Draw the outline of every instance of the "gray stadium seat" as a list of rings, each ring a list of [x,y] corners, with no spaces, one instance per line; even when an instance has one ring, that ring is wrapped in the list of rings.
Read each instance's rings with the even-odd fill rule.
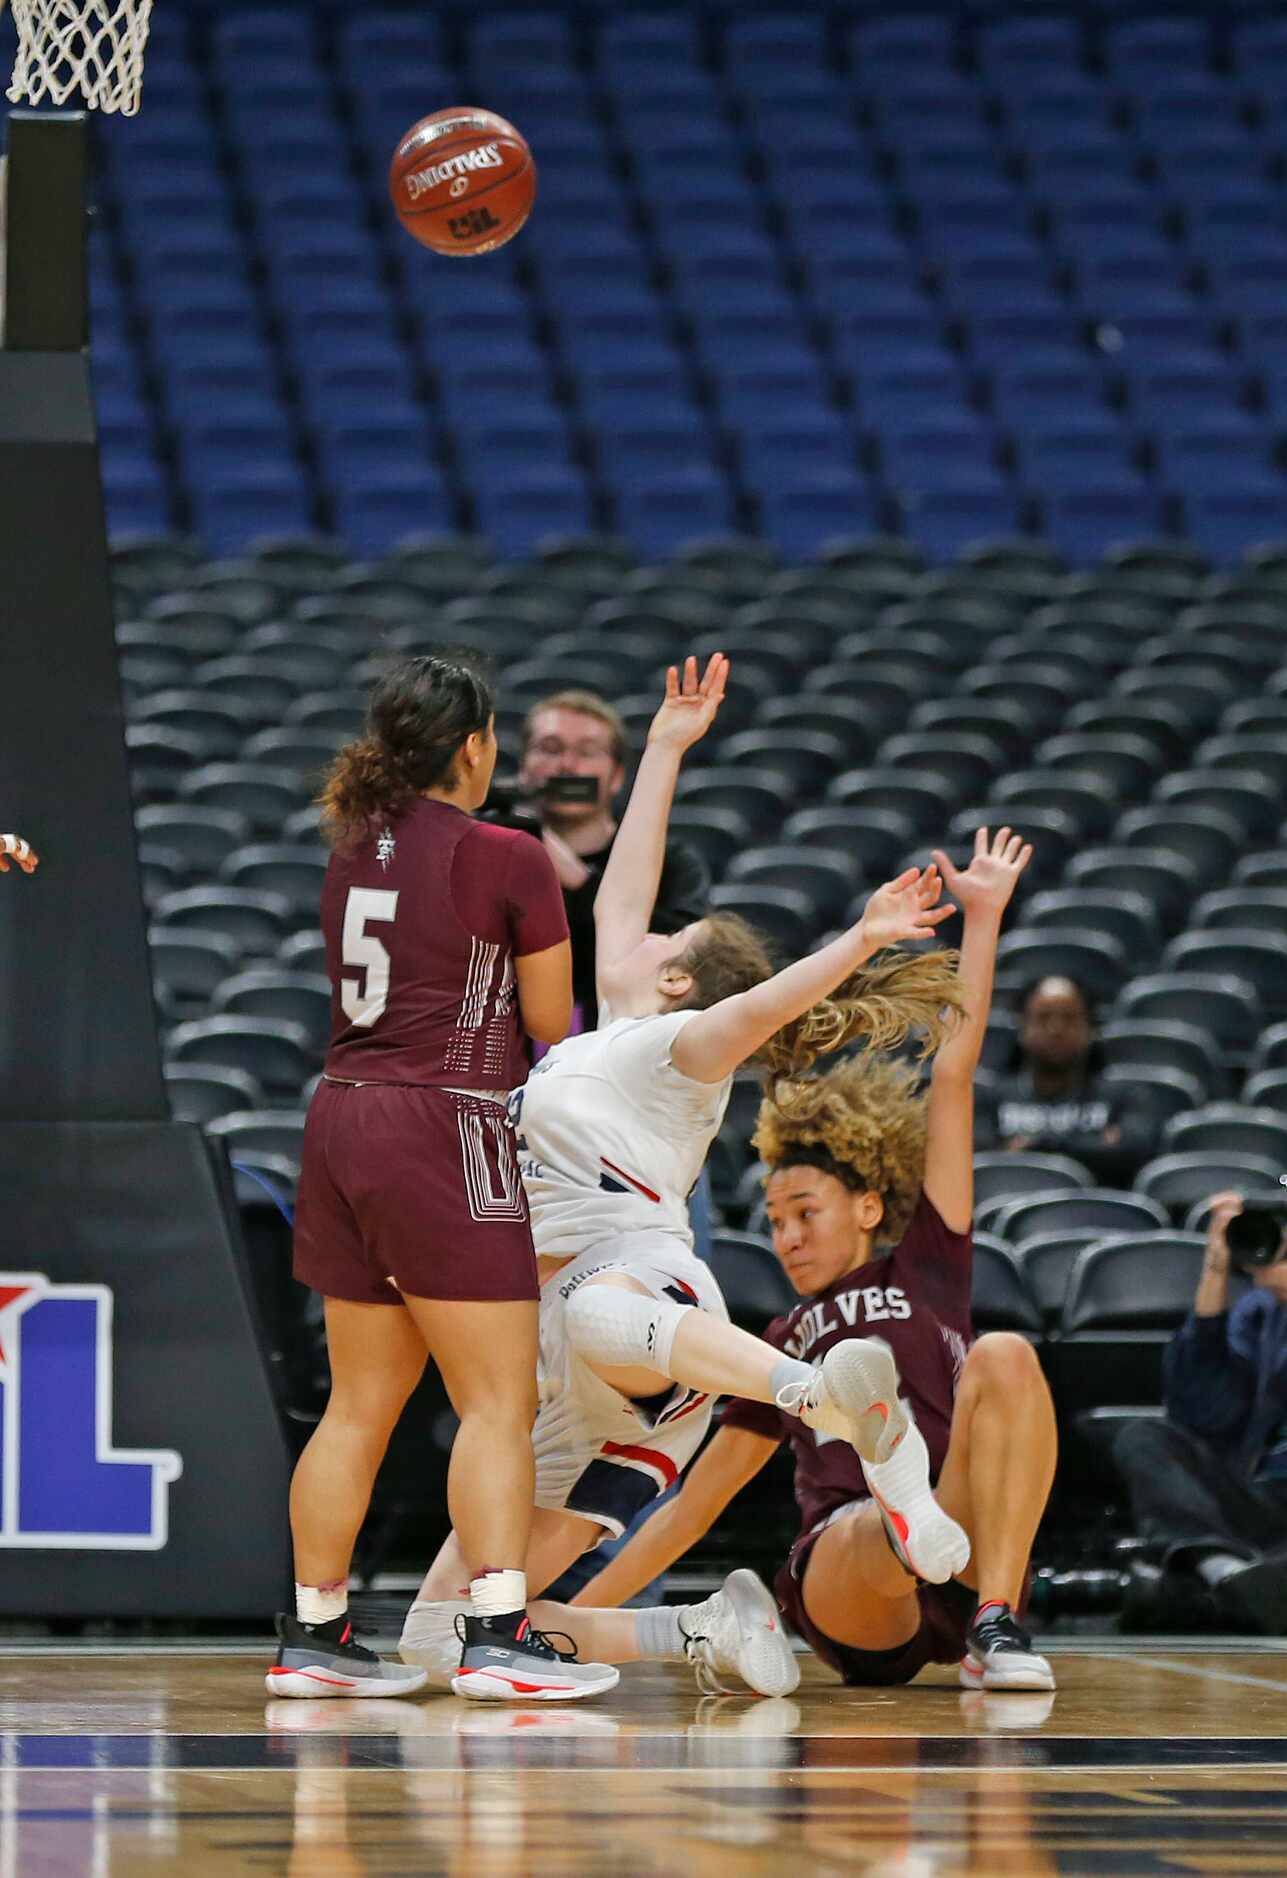
[[[262,967],[237,974],[221,982],[214,992],[213,1007],[216,1012],[246,1016],[283,1018],[303,1027],[315,1052],[323,1054],[329,1040],[331,1016],[331,988],[329,979],[323,974],[289,970],[281,967]]]
[[[1089,1170],[1070,1157],[1053,1154],[998,1152],[977,1153],[974,1158],[974,1193],[976,1210],[997,1201],[1046,1192],[1065,1192],[1072,1188],[1093,1188],[1094,1180]]]
[[[976,1232],[973,1237],[973,1255],[971,1313],[976,1331],[1006,1330],[1018,1332],[1034,1340],[1040,1336],[1042,1327],[1040,1311],[1026,1281],[1022,1266],[1011,1247],[986,1233]]]
[[[788,1311],[798,1300],[768,1241],[754,1234],[719,1231],[713,1237],[708,1262],[718,1281],[733,1322],[759,1335],[772,1319]]]
[[[192,1121],[205,1125],[236,1110],[260,1107],[264,1100],[263,1091],[256,1079],[244,1071],[213,1065],[202,1065],[170,1062],[163,1067],[171,1114],[175,1120]]]
[[[1253,986],[1239,977],[1211,972],[1172,972],[1141,975],[1124,988],[1114,1014],[1122,1019],[1148,1022],[1169,1021],[1184,1023],[1205,1030],[1222,1051],[1236,1058],[1244,1058],[1253,1048],[1262,1023],[1261,1008]]]
[[[1174,1117],[1163,1128],[1159,1147],[1166,1153],[1224,1153],[1247,1154],[1277,1161],[1287,1172],[1287,1121],[1268,1109],[1258,1109],[1241,1103],[1213,1103]]]
[[[1177,1152],[1154,1158],[1140,1172],[1135,1181],[1136,1193],[1167,1209],[1174,1219],[1182,1219],[1195,1204],[1222,1190],[1246,1191],[1273,1187],[1281,1167],[1278,1162],[1265,1157],[1228,1152]]]
[[[1099,1230],[1105,1234],[1146,1230],[1168,1224],[1165,1207],[1142,1190],[1131,1192],[1094,1188],[1043,1194],[1009,1202],[992,1223],[992,1230],[1008,1242],[1019,1244],[1036,1235],[1061,1231]]]
[[[1080,1252],[1070,1273],[1058,1337],[1050,1346],[1052,1386],[1061,1418],[1096,1406],[1155,1403],[1160,1397],[1162,1357],[1166,1345],[1190,1309],[1205,1251],[1201,1235],[1159,1229],[1095,1244]]]
[[[1001,936],[997,957],[998,970],[1026,982],[1049,976],[1068,977],[1083,986],[1096,1005],[1110,1000],[1130,977],[1125,947],[1109,933],[1063,927],[1053,930],[1021,927]]]
[[[175,1062],[221,1065],[242,1070],[255,1077],[270,1094],[295,1099],[316,1065],[307,1032],[299,1025],[278,1019],[218,1015],[179,1025],[169,1036],[167,1055]]]
[[[188,927],[227,934],[244,953],[272,953],[292,922],[293,908],[283,896],[227,886],[213,886],[187,889],[165,895],[154,909],[157,924]]]

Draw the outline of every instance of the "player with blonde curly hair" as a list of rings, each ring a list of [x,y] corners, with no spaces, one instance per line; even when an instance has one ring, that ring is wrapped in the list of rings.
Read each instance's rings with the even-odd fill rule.
[[[718,1433],[687,1475],[682,1491],[645,1526],[580,1596],[610,1606],[631,1596],[695,1543],[784,1440],[792,1448],[803,1527],[774,1586],[782,1610],[820,1656],[852,1684],[899,1684],[929,1663],[959,1660],[966,1688],[1050,1690],[1055,1680],[1019,1623],[1033,1537],[1049,1493],[1057,1454],[1053,1405],[1034,1352],[1024,1339],[1004,1333],[972,1338],[973,1078],[986,1026],[1001,917],[1032,850],[1004,828],[993,841],[980,829],[971,865],[959,872],[941,852],[933,859],[966,920],[959,968],[969,1019],[935,1057],[927,1097],[918,1093],[915,1070],[863,1055],[815,1077],[779,1079],[762,1105],[754,1143],[767,1166],[766,1199],[775,1250],[802,1301],[768,1328],[766,1339],[786,1354],[830,1368],[845,1357],[871,1376],[878,1404],[854,1446],[827,1440],[778,1407],[747,1397],[728,1404]],[[925,1507],[901,1477],[912,1462],[923,1475],[926,1456],[944,1526],[920,1529]],[[968,1534],[969,1552],[945,1570],[931,1543],[952,1527]]]
[[[918,1031],[926,1054],[946,1044],[963,1012],[954,953],[899,951],[898,941],[930,938],[947,914],[938,867],[911,868],[870,896],[859,922],[819,950],[775,973],[764,944],[746,923],[713,913],[671,937],[648,932],[664,851],[667,820],[682,757],[713,722],[723,695],[728,661],[715,654],[699,683],[695,659],[670,673],[596,903],[599,1029],[555,1046],[511,1100],[541,1273],[541,1405],[536,1424],[537,1505],[525,1569],[534,1587],[554,1581],[577,1556],[623,1528],[679,1475],[701,1445],[717,1395],[746,1396],[839,1443],[863,1442],[886,1380],[882,1364],[853,1364],[854,1343],[817,1366],[732,1326],[711,1270],[693,1255],[685,1202],[723,1117],[735,1069],[754,1061],[776,1077],[804,1075],[822,1053],[856,1042],[868,1050],[893,1048]],[[770,1596],[751,1572],[737,1572],[703,1604],[638,1612],[598,1612],[543,1605],[532,1616],[608,1662],[686,1657],[706,1678],[734,1674],[763,1694],[784,1694],[799,1677]],[[401,1653],[465,1695],[491,1695],[492,1667],[483,1656],[454,1668],[451,1631],[464,1565],[453,1535],[432,1567],[403,1631]],[[941,1578],[969,1553],[965,1534],[931,1499],[925,1454],[908,1441],[887,1493]]]

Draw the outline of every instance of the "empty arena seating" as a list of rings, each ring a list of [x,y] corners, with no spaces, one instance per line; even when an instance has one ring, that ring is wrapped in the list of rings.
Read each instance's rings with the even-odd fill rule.
[[[1184,537],[1217,566],[1287,532],[1282,452],[1287,393],[1287,229],[1283,209],[1287,82],[1256,19],[1131,18],[1132,9],[757,12],[522,10],[450,17],[390,6],[345,12],[259,5],[190,14],[178,6],[155,12],[141,115],[100,122],[90,299],[109,517],[115,534],[183,527],[224,555],[267,533],[323,531],[372,556],[408,535],[478,529],[502,556],[525,557],[542,538],[610,528],[655,560],[695,536],[760,533],[788,559],[808,560],[826,540],[901,530],[935,563],[981,539],[1040,534],[1071,564],[1090,566],[1120,542]],[[530,226],[509,248],[460,268],[416,247],[390,215],[384,178],[392,144],[418,116],[460,98],[480,100],[518,120],[538,156],[541,198]]]

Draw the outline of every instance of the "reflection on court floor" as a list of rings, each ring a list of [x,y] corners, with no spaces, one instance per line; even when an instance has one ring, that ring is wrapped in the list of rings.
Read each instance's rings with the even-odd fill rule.
[[[481,1707],[456,1701],[266,1702],[257,1692],[260,1657],[243,1654],[14,1654],[0,1658],[0,1876],[284,1873],[289,1878],[374,1878],[383,1874],[604,1874],[643,1878],[672,1874],[867,1873],[871,1878],[916,1875],[1279,1873],[1287,1869],[1287,1651],[1123,1651],[1060,1653],[1057,1696],[963,1694],[942,1671],[905,1690],[842,1690],[811,1663],[794,1699],[697,1698],[685,1673],[651,1667],[628,1670],[611,1702],[563,1708]]]

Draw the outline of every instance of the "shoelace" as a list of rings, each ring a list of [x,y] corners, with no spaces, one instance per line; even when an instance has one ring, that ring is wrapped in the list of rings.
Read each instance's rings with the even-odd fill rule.
[[[985,1620],[973,1630],[971,1640],[977,1649],[986,1654],[999,1649],[1030,1654],[1032,1649],[1031,1640],[1012,1615],[1007,1612],[1001,1616]]]
[[[700,1634],[685,1636],[685,1655],[693,1668],[698,1689],[703,1696],[734,1696],[747,1693],[745,1688],[739,1689],[727,1686],[720,1681],[714,1661],[714,1647],[712,1639]]]
[[[550,1660],[566,1662],[576,1662],[578,1654],[574,1640],[566,1633],[543,1633],[530,1625],[519,1639],[492,1638],[494,1642],[502,1647],[506,1644],[525,1653]],[[467,1642],[467,1625],[470,1620],[468,1614],[461,1612],[456,1615],[453,1626],[458,1640],[464,1646]],[[566,1650],[557,1649],[553,1638],[560,1638],[568,1646]]]
[[[818,1372],[807,1381],[801,1380],[786,1383],[777,1392],[775,1399],[776,1405],[786,1413],[799,1416],[813,1390],[818,1379]]]

